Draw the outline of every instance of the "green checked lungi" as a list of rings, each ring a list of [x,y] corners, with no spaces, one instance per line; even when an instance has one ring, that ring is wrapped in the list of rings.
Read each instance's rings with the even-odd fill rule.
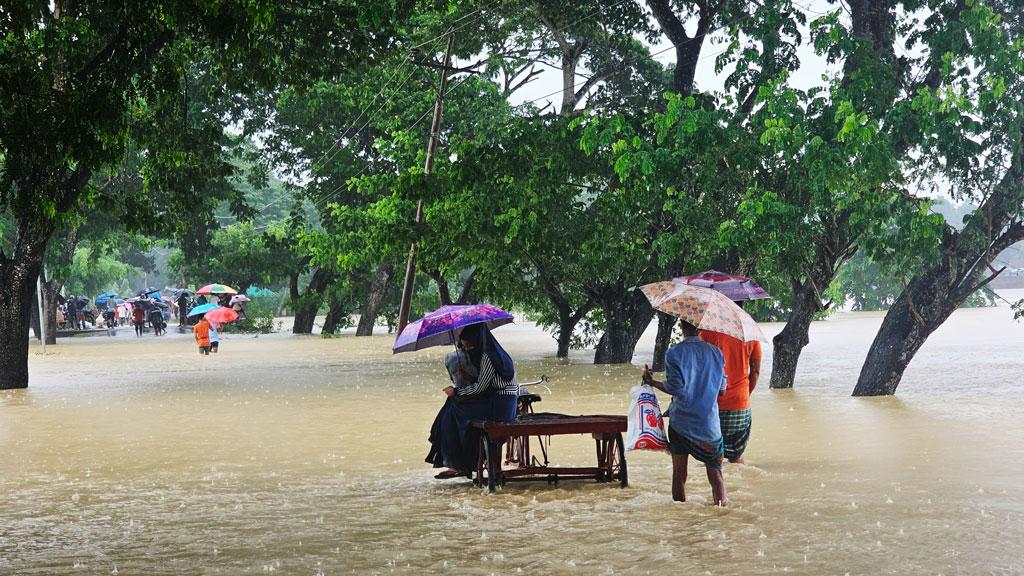
[[[669,425],[668,430],[670,452],[675,455],[682,455],[687,454],[693,457],[697,460],[717,470],[722,470],[723,445],[722,438],[711,444],[693,441],[684,435],[677,432]]]
[[[726,459],[735,459],[741,456],[745,450],[750,437],[751,429],[751,408],[741,410],[719,410],[720,422],[724,443],[724,455]]]

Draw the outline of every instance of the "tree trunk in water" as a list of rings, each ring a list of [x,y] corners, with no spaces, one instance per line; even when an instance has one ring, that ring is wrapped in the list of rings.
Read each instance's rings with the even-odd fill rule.
[[[594,364],[622,364],[631,362],[637,341],[654,317],[654,309],[650,307],[645,297],[638,290],[633,293],[605,299],[602,305],[605,317],[606,329],[602,335],[595,351]]]
[[[26,388],[28,384],[29,316],[32,291],[31,286],[35,279],[28,280],[23,277],[35,275],[21,266],[32,266],[26,262],[21,265],[11,264],[5,266],[3,281],[0,285],[0,389],[9,389]]]
[[[9,259],[0,252],[0,389],[15,389],[28,387],[28,362],[30,319],[30,307],[37,277],[42,267],[42,259],[50,234],[49,230],[40,230],[41,226],[32,226],[19,221],[13,254]]]
[[[992,279],[982,280],[984,266],[972,267],[954,258],[944,258],[941,264],[930,267],[926,273],[914,277],[887,312],[866,357],[853,393],[854,396],[894,395],[908,365],[929,336],[983,284]],[[951,261],[964,273],[950,268]],[[1008,239],[1003,241],[1008,245],[1013,243]]]
[[[807,282],[796,288],[794,296],[794,307],[784,328],[773,340],[773,360],[770,387],[774,389],[788,389],[793,387],[798,360],[803,348],[809,343],[808,331],[814,316],[822,306],[814,290]]]
[[[299,275],[296,271],[289,276],[289,283],[288,287],[289,293],[289,297],[282,301],[282,310],[278,312],[283,314],[283,310],[286,306],[294,314],[297,303],[301,296],[301,295],[298,289],[298,283]]]
[[[302,306],[296,308],[293,324],[293,334],[311,334],[314,325],[315,319],[319,306],[318,304],[309,304]]]
[[[572,333],[573,333],[575,324],[562,323],[560,322],[559,332],[557,336],[557,347],[556,358],[566,358],[568,357],[571,345]]]
[[[57,345],[57,310],[59,306],[59,294],[63,287],[64,280],[45,276],[42,279],[44,313],[46,317],[46,345]],[[63,266],[70,267],[73,262],[75,251],[77,247],[77,225],[65,231],[62,237],[58,235],[59,242],[63,242],[63,248],[61,252]]]
[[[332,334],[336,333],[342,319],[346,315],[347,309],[342,303],[332,299],[327,316],[326,317],[322,332],[326,334]]]
[[[1017,147],[1010,167],[979,208],[972,213],[962,229],[957,230],[947,227],[940,244],[943,256],[941,260],[926,267],[912,278],[885,316],[866,358],[853,393],[854,396],[893,395],[901,380],[904,371],[927,338],[972,294],[995,278],[1001,271],[995,271],[991,263],[1004,250],[1024,238],[1024,221],[1018,216],[1024,197],[1024,149]]]
[[[664,363],[667,350],[671,342],[672,332],[677,321],[677,317],[657,311],[658,327],[651,369],[657,372],[664,371]]]
[[[582,319],[589,311],[592,305],[586,304],[574,312],[571,309],[563,300],[559,300],[559,304],[555,304],[559,315],[559,328],[557,336],[557,348],[556,357],[561,358],[567,358],[569,353],[575,328]]]
[[[57,310],[59,306],[58,294],[63,284],[54,280],[50,280],[43,283],[44,313],[46,317],[46,345],[55,345],[57,342]]]
[[[894,394],[905,370],[916,353],[924,343],[932,330],[920,324],[914,317],[909,305],[906,290],[888,311],[866,357],[853,393],[854,396],[874,396]],[[944,320],[949,314],[942,314]],[[937,307],[930,304],[929,309]]]
[[[357,327],[356,336],[371,336],[376,323],[379,311],[384,301],[393,276],[394,270],[390,264],[382,264],[378,269],[375,277],[371,285],[369,294],[361,312],[359,322]]]
[[[294,304],[295,308],[295,317],[293,325],[293,334],[311,334],[324,292],[333,280],[333,273],[322,268],[317,268],[313,275],[305,292]],[[297,286],[293,286],[292,294],[297,293]]]

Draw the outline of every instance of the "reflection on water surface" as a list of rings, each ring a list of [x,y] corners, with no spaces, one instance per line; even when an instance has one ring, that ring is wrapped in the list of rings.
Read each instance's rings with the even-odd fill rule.
[[[1018,415],[1024,390],[1024,329],[1005,308],[959,311],[922,350],[895,398],[849,398],[862,359],[881,317],[877,314],[847,314],[814,326],[795,391],[773,392],[761,387],[754,395],[754,432],[746,466],[726,466],[732,506],[722,509],[706,505],[711,494],[701,474],[691,474],[688,504],[671,503],[669,458],[661,454],[630,454],[630,489],[577,482],[513,485],[492,496],[461,481],[437,482],[423,463],[427,433],[444,387],[441,350],[391,356],[389,337],[329,339],[286,336],[225,338],[220,356],[200,359],[187,336],[95,338],[69,341],[31,358],[32,388],[0,396],[0,574],[359,573],[583,573],[838,574],[1024,574],[1024,425]],[[549,374],[555,391],[538,408],[561,413],[624,413],[639,368],[588,365],[585,352],[564,363],[553,359],[552,339],[528,325],[503,327],[497,333],[517,361],[522,379]],[[590,461],[593,448],[589,438],[555,437],[553,459],[566,463]],[[639,347],[638,364],[649,361],[650,335]]]

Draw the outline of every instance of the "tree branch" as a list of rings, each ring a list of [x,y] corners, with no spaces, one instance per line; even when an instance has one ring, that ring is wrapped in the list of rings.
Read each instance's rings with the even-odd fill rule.
[[[987,285],[999,276],[1002,272],[1006,270],[1006,266],[1004,266],[999,269],[995,271],[990,275],[982,281],[973,286],[971,289],[964,294],[965,297],[970,295],[979,290]]]
[[[118,50],[124,48],[128,38],[128,26],[127,21],[122,21],[119,25],[114,35],[107,44],[88,61],[81,69],[76,72],[74,76],[77,81],[82,82],[88,79],[98,68],[111,59]]]
[[[673,10],[669,0],[647,0],[647,4],[662,30],[672,43],[677,46],[689,40],[689,38],[682,23],[676,15]]]
[[[606,79],[614,74],[614,71],[609,70],[602,73],[592,76],[583,84],[579,90],[575,92],[574,97],[576,102],[583,98],[583,96],[599,82]]]
[[[506,85],[505,94],[510,95],[543,73],[542,69],[532,68],[525,78],[513,86]],[[515,76],[511,77],[515,79]]]
[[[938,89],[942,80],[943,57],[944,51],[940,53],[930,54],[928,71],[923,81],[911,88],[911,93],[914,94],[923,87],[933,91]],[[955,5],[949,19],[949,23],[958,22],[962,13],[967,9],[966,0],[958,0]]]
[[[570,320],[574,324],[578,323],[585,316],[594,308],[595,304],[593,300],[589,299],[582,305],[571,315]]]
[[[439,270],[434,269],[432,270],[426,270],[427,275],[434,280],[438,291],[438,295],[442,305],[449,305],[453,304],[447,282]]]
[[[470,295],[475,282],[476,276],[479,271],[479,267],[474,267],[466,279],[463,281],[463,285],[457,300],[456,301],[457,304],[466,304]]]
[[[564,34],[552,20],[545,15],[541,14],[539,18],[546,27],[548,27],[564,55],[571,55],[572,50],[567,41]]]

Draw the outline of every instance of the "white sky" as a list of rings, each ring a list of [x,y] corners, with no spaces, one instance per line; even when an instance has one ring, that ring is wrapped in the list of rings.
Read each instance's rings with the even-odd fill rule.
[[[725,70],[720,74],[716,74],[714,69],[715,57],[724,50],[726,34],[719,32],[708,37],[705,41],[701,56],[698,62],[695,81],[699,89],[706,92],[722,90],[730,70]],[[791,77],[791,85],[799,90],[822,85],[821,74],[837,72],[835,67],[829,67],[824,59],[815,54],[813,47],[810,43],[810,31],[808,27],[803,27],[802,32],[804,43],[797,50],[802,65]],[[561,90],[561,70],[546,67],[546,71],[529,84],[515,93],[509,100],[514,104],[530,101]],[[659,42],[651,46],[651,52],[658,54],[653,58],[665,66],[673,66],[675,62],[675,51],[668,39],[662,36]],[[801,0],[799,4],[803,8],[809,22],[833,9],[825,0]],[[557,108],[560,104],[560,92],[534,102],[539,107],[543,107],[547,101]],[[688,30],[691,34],[696,24],[690,23]],[[577,87],[586,80],[578,77]],[[647,5],[640,0],[642,6]]]

